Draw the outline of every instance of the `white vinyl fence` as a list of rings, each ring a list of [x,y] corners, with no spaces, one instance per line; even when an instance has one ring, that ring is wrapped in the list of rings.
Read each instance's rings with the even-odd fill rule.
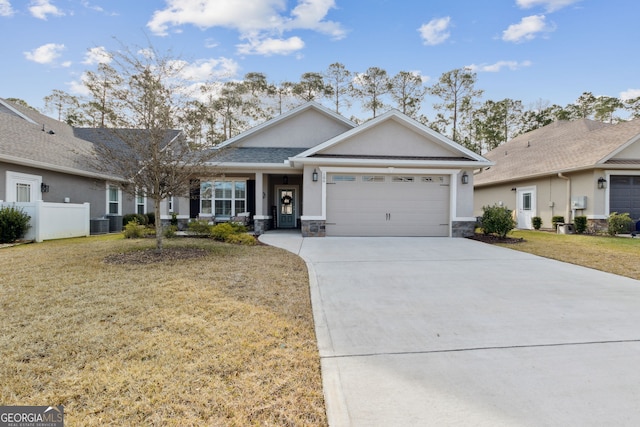
[[[21,210],[31,217],[30,222],[30,228],[23,239],[39,242],[46,240],[85,236],[90,236],[90,204],[52,203],[40,201],[27,203],[0,202],[0,207],[8,207],[12,206]]]

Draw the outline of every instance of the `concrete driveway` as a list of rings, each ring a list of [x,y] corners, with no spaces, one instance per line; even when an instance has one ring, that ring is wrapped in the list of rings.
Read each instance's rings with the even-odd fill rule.
[[[301,238],[299,234],[270,232],[260,237],[263,242],[295,252],[307,262],[329,421],[331,426],[567,426],[640,425],[640,282],[618,276],[464,239],[434,238]]]

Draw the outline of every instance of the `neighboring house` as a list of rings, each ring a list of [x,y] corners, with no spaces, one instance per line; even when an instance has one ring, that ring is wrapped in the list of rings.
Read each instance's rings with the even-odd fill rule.
[[[92,130],[75,129],[64,123],[41,114],[31,109],[0,99],[0,201],[7,203],[30,203],[42,201],[46,203],[59,203],[61,209],[65,205],[90,204],[90,219],[109,218],[108,231],[119,231],[122,227],[122,216],[129,213],[146,213],[152,211],[152,203],[145,198],[143,194],[134,197],[122,191],[123,180],[119,177],[106,174],[99,166],[96,156],[94,143],[88,140]],[[168,200],[164,205],[167,215],[173,207]],[[188,202],[186,207],[184,216],[188,218]],[[96,231],[102,232],[104,227],[99,227]]]
[[[495,162],[494,166],[483,168],[475,177],[475,215],[482,216],[482,207],[497,204],[515,210],[517,229],[532,229],[531,219],[536,216],[541,217],[544,227],[551,228],[552,216],[563,216],[566,223],[571,223],[576,216],[586,216],[590,225],[599,228],[606,227],[606,220],[611,212],[628,213],[637,222],[640,218],[640,119],[614,124],[607,124],[584,119],[570,122],[560,121],[517,137],[486,154],[486,158]]]
[[[199,193],[194,194],[191,216],[219,221],[225,221],[244,213],[251,213],[257,234],[269,229],[301,228],[302,236],[464,236],[473,234],[475,223],[473,212],[473,171],[493,164],[484,158],[395,110],[390,111],[359,126],[318,104],[310,102],[240,134],[221,145],[210,176],[201,178]]]

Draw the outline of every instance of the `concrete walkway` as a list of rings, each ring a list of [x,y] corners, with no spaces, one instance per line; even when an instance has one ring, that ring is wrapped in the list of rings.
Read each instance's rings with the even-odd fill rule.
[[[640,426],[640,281],[625,278],[465,239],[431,238],[301,238],[299,233],[268,232],[259,239],[265,243],[284,248],[301,256],[308,265],[328,417],[331,426],[568,426]]]

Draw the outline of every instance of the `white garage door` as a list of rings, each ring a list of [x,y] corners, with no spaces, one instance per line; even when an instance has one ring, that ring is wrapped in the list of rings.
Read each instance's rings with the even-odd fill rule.
[[[329,174],[327,178],[327,207],[326,234],[330,236],[449,236],[449,210],[450,200],[449,175],[422,176],[418,175],[377,175],[355,174]]]

